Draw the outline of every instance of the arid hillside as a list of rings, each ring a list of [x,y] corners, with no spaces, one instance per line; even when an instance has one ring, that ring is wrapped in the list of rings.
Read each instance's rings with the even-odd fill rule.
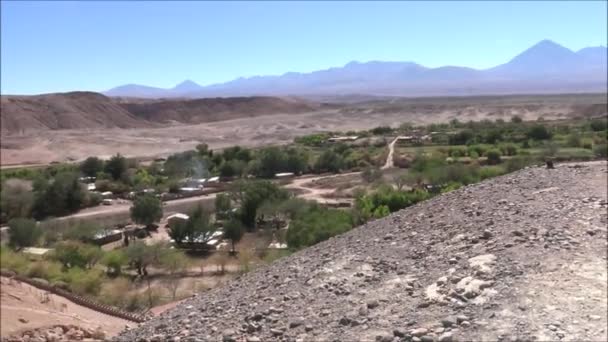
[[[155,128],[167,123],[182,124],[191,124],[275,114],[294,114],[318,110],[322,106],[306,101],[292,98],[252,97],[193,99],[147,100],[130,98],[111,98],[94,92],[73,92],[30,96],[2,96],[1,101],[1,125],[3,133],[18,134],[28,131],[74,129],[125,128]]]
[[[297,99],[268,97],[234,97],[230,98],[213,98],[186,100],[142,100],[122,101],[121,106],[134,115],[139,118],[154,122],[164,123],[177,122],[187,124],[192,124],[241,118],[253,117],[264,115],[281,113],[286,114],[295,114],[317,110],[322,107],[313,103]]]
[[[362,226],[244,275],[221,287],[202,293],[140,326],[122,333],[117,339],[123,341],[155,341],[196,339],[207,341],[440,341],[605,341],[607,337],[607,244],[606,235],[607,213],[607,162],[588,163],[559,165],[554,169],[534,167],[465,187],[418,204]]]
[[[0,119],[2,133],[19,133],[32,130],[41,130],[109,128],[122,128],[151,127],[151,124],[135,117],[135,116],[106,96],[97,93],[87,92],[73,92],[69,93],[62,93],[31,96],[1,96],[1,114]]]

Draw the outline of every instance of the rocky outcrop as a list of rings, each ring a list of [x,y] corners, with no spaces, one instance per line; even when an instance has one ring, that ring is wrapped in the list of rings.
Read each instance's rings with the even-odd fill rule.
[[[122,341],[361,341],[373,341],[540,340],[606,340],[606,246],[607,203],[606,198],[606,162],[575,165],[558,165],[555,169],[531,168],[462,188],[372,222],[244,275],[224,286],[202,294],[118,337]]]

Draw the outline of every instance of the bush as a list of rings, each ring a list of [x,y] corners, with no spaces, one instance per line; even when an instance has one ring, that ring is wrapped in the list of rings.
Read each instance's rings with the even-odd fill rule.
[[[25,247],[36,246],[41,237],[43,232],[35,221],[31,219],[17,218],[8,222],[9,230],[8,229],[9,239],[9,245],[14,248],[19,249]]]
[[[372,129],[371,128],[371,133],[375,135],[381,135],[388,134],[392,132],[392,128],[388,126],[379,126]]]
[[[513,156],[517,154],[517,146],[516,148],[515,144],[509,143],[507,144],[503,144],[500,146],[500,150],[502,154],[502,155],[509,156]]]
[[[569,147],[581,147],[582,143],[582,141],[580,135],[577,133],[573,133],[568,136],[568,138],[566,144]]]
[[[517,116],[513,116],[511,119],[511,122],[514,123],[521,123],[523,121],[521,117]]]
[[[34,202],[34,198],[31,185],[26,181],[18,179],[8,179],[2,184],[2,188],[0,194],[0,209],[2,213],[0,217],[0,221],[7,221],[14,218],[23,217],[29,217]]]
[[[605,158],[608,157],[608,145],[606,144],[598,144],[600,145],[596,145],[593,149],[594,155],[597,157]]]
[[[231,219],[231,220],[225,223],[223,231],[224,233],[224,238],[230,240],[232,248],[231,249],[234,253],[235,249],[235,244],[240,241],[244,234],[245,230],[241,222],[235,219]]]
[[[308,146],[312,146],[317,147],[321,146],[326,142],[329,137],[328,134],[322,133],[320,134],[313,134],[300,137],[297,137],[293,140],[297,143]]]
[[[286,240],[289,247],[296,249],[312,245],[352,229],[352,218],[349,213],[341,210],[315,207],[312,210],[298,217],[290,223],[287,233]]]
[[[54,251],[53,250],[52,258],[63,264],[67,268],[72,268],[76,267],[84,269],[85,268],[91,268],[102,258],[103,254],[102,250],[96,246],[89,245],[74,241],[66,241],[57,244]]]
[[[370,183],[372,183],[381,179],[382,179],[382,171],[377,168],[369,167],[367,167],[362,171],[361,176],[365,182]]]
[[[527,133],[527,137],[530,139],[537,140],[545,140],[550,139],[552,135],[544,125],[536,124],[529,129]]]
[[[329,172],[337,173],[345,166],[345,162],[343,157],[332,150],[325,150],[319,157],[316,162],[314,166],[314,171],[318,173]]]
[[[605,119],[595,119],[590,122],[590,128],[594,131],[598,132],[599,131],[603,131],[608,129],[608,120],[604,118]]]
[[[232,206],[231,201],[229,195],[222,193],[220,193],[216,195],[215,202],[215,206],[216,218],[224,218],[226,217],[228,212],[230,211]]]
[[[499,150],[493,149],[486,153],[487,161],[489,165],[495,165],[500,163],[501,161],[501,154]]]
[[[101,231],[102,229],[100,226],[94,223],[85,221],[79,221],[70,226],[62,235],[63,239],[70,240],[75,240],[83,242],[89,242],[94,239],[95,234]]]
[[[477,156],[480,157],[484,155],[487,149],[484,146],[480,145],[472,145],[468,147],[467,150],[468,155],[472,157],[472,153],[476,153]]]
[[[106,253],[101,260],[101,264],[105,265],[107,268],[107,273],[115,276],[120,275],[123,266],[127,264],[128,259],[126,255],[120,250],[114,250]]]
[[[25,275],[28,269],[30,263],[26,257],[23,254],[17,253],[9,249],[4,247],[0,247],[0,264],[3,269],[7,269],[21,275]]]
[[[68,282],[73,292],[83,295],[87,294],[92,295],[97,295],[101,289],[102,284],[104,279],[102,271],[96,270],[91,270],[85,271],[79,268],[71,268],[67,273],[67,277],[70,281]]]
[[[52,283],[63,279],[61,265],[55,262],[45,261],[38,261],[30,264],[27,271],[27,276],[31,278],[39,278],[44,279]]]
[[[498,166],[487,166],[489,167],[484,167],[480,168],[479,172],[479,176],[481,180],[483,180],[494,177],[499,176],[505,173],[505,171],[502,167]]]

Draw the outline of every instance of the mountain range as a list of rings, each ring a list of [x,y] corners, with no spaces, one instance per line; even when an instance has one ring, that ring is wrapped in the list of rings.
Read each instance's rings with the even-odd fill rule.
[[[119,86],[104,92],[105,95],[120,97],[165,98],[183,97],[190,98],[265,95],[277,96],[282,95],[313,96],[342,96],[352,94],[383,96],[438,96],[528,93],[607,92],[607,48],[603,46],[597,47],[587,47],[575,52],[549,40],[543,40],[516,56],[506,63],[492,68],[482,70],[464,67],[450,66],[431,68],[412,62],[395,62],[373,61],[362,63],[354,61],[343,66],[306,73],[289,72],[278,76],[256,76],[248,78],[240,78],[224,83],[202,86],[189,79],[169,89],[133,84]]]

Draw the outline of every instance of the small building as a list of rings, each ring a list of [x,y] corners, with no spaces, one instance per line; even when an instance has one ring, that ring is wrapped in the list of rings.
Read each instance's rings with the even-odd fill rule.
[[[288,247],[286,243],[282,243],[277,241],[273,241],[268,245],[268,249],[287,249]]]
[[[113,204],[113,200],[109,198],[106,198],[102,200],[102,204],[105,205],[111,205]]]
[[[53,249],[44,248],[32,247],[26,247],[21,250],[21,252],[31,257],[36,258],[40,258],[44,257],[47,253],[51,252]]]
[[[87,190],[90,191],[94,191],[96,190],[96,186],[95,183],[91,183],[87,184]]]
[[[342,142],[351,141],[355,141],[360,137],[356,136],[338,136],[336,137],[332,137],[327,140],[330,142]]]
[[[79,180],[80,181],[84,183],[94,183],[96,179],[96,177],[80,177]]]
[[[109,199],[112,198],[114,194],[110,191],[105,191],[107,192],[102,192],[101,195],[103,198]]]
[[[215,176],[215,177],[208,178],[206,182],[207,183],[218,183],[220,181],[220,177],[219,176]]]
[[[284,173],[279,173],[275,174],[275,178],[289,178],[294,176],[294,173],[292,172],[282,172]]]
[[[189,218],[190,217],[186,214],[180,213],[175,213],[177,214],[173,214],[167,217],[167,225],[170,227],[174,226],[179,223],[187,221]]]
[[[197,187],[182,187],[178,189],[181,191],[179,192],[188,192],[186,193],[198,191],[201,189]]]

